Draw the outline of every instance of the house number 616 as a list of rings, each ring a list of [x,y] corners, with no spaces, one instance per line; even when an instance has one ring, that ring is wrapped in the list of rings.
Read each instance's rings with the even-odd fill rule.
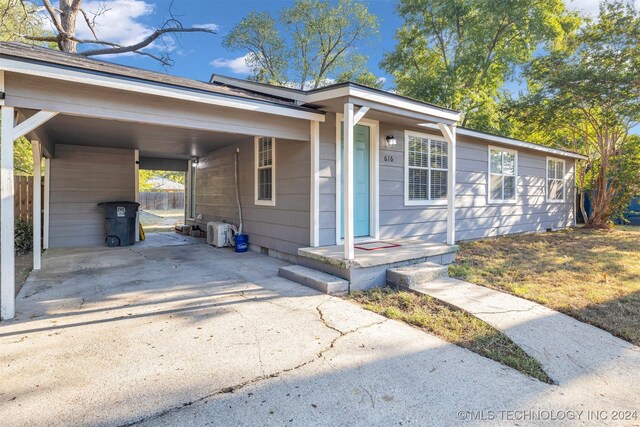
[[[392,155],[385,155],[384,157],[384,161],[387,162],[393,162],[394,160]]]

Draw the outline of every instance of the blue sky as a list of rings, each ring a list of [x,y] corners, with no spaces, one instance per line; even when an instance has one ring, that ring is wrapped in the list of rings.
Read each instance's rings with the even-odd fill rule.
[[[97,33],[105,39],[123,43],[133,43],[148,34],[170,16],[170,6],[172,12],[185,26],[202,25],[217,29],[218,34],[185,34],[167,41],[175,62],[172,67],[164,68],[151,59],[136,55],[123,55],[104,58],[118,63],[165,72],[195,79],[207,81],[212,73],[243,77],[248,75],[243,58],[244,52],[231,52],[222,47],[222,38],[233,26],[251,11],[267,11],[275,15],[282,9],[291,5],[294,0],[175,0],[171,8],[172,0],[111,0],[107,1],[93,0],[85,0],[85,9],[89,11],[97,11],[104,5],[107,9],[97,20]],[[385,88],[392,88],[394,79],[378,66],[384,54],[392,50],[395,43],[394,37],[395,31],[403,22],[395,13],[396,0],[368,0],[367,3],[371,12],[380,18],[380,39],[370,51],[368,67],[375,75],[386,79]],[[570,8],[579,9],[587,13],[596,13],[598,0],[567,0]],[[78,35],[82,38],[92,38],[85,24],[79,19]],[[517,90],[518,82],[512,82],[506,86],[513,90]],[[158,42],[155,47],[156,51],[168,48]]]
[[[249,74],[242,57],[246,52],[230,52],[222,46],[222,39],[231,28],[251,11],[267,11],[276,17],[280,10],[293,4],[293,0],[173,0],[84,0],[84,7],[88,12],[104,10],[96,20],[96,31],[101,38],[124,44],[132,44],[144,38],[171,16],[170,12],[186,26],[205,26],[218,30],[216,35],[196,33],[180,35],[177,39],[169,38],[165,44],[157,42],[151,51],[159,52],[168,48],[175,62],[172,67],[164,68],[155,61],[144,56],[129,54],[100,58],[127,65],[164,72],[207,82],[214,73],[244,78]],[[363,0],[380,20],[380,39],[369,52],[368,68],[377,76],[385,78],[385,89],[393,89],[393,78],[380,68],[379,64],[385,53],[391,51],[395,44],[394,33],[403,22],[395,11],[396,0]],[[597,15],[599,0],[565,0],[569,8],[590,15]],[[77,35],[81,38],[92,39],[90,30],[79,16]],[[522,83],[517,78],[505,85],[506,89],[517,92]],[[632,132],[640,133],[639,125]],[[635,2],[640,8],[640,0]]]
[[[178,37],[175,45],[170,41],[174,66],[164,69],[151,59],[135,55],[124,55],[109,57],[108,60],[127,65],[166,72],[199,80],[208,80],[212,72],[239,77],[245,77],[249,74],[244,68],[243,52],[230,52],[222,46],[222,38],[232,27],[251,11],[267,11],[275,15],[282,9],[291,5],[294,0],[268,0],[264,1],[236,0],[174,0],[172,10],[173,14],[186,26],[197,25],[205,25],[217,28],[218,34],[185,34]],[[100,4],[106,4],[109,9],[97,21],[97,32],[106,39],[124,42],[131,42],[158,26],[169,16],[170,0],[145,1],[141,0],[118,0],[106,2],[87,1],[85,7],[89,10],[97,10]],[[395,28],[401,25],[401,19],[394,13],[396,0],[373,0],[368,2],[370,11],[379,17],[381,26],[380,43],[375,43],[376,48],[369,53],[369,69],[378,76],[385,77],[391,83],[391,77],[378,67],[383,53],[393,49]],[[79,36],[90,36],[86,27],[79,21]],[[157,46],[159,50],[165,46]]]

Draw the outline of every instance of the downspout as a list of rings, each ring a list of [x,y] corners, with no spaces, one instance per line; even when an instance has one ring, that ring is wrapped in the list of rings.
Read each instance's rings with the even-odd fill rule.
[[[239,148],[236,148],[235,159],[235,181],[236,199],[239,215],[239,223],[238,234],[242,234],[243,230],[242,207],[240,199],[239,190]]]

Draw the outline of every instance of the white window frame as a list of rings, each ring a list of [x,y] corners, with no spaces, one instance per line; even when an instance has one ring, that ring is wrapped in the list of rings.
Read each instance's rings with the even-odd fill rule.
[[[439,199],[433,200],[429,199],[425,200],[411,200],[409,197],[409,139],[412,136],[440,142],[443,142],[447,148],[447,166],[445,169],[426,167],[428,168],[420,168],[428,171],[428,196],[430,197],[431,188],[430,181],[430,173],[432,170],[445,171],[447,172],[447,195],[450,190],[449,185],[449,163],[448,159],[451,150],[449,145],[444,138],[440,138],[431,134],[422,133],[408,130],[404,130],[404,135],[404,193],[404,206],[446,206],[448,203],[448,198]],[[430,165],[431,148],[431,142],[428,143],[428,155]]]
[[[255,177],[254,198],[254,204],[261,206],[276,206],[276,139],[272,137],[262,136],[256,136],[254,139],[254,173]],[[271,168],[272,172],[271,176],[272,180],[271,187],[272,191],[270,200],[259,199],[259,175],[258,170],[267,168]],[[272,164],[269,166],[259,166],[259,140],[262,138],[270,138],[272,142],[271,151],[272,149]]]
[[[545,182],[545,196],[547,203],[566,203],[567,187],[567,181],[566,177],[567,173],[567,167],[566,160],[559,158],[547,156],[545,162],[546,177]],[[563,163],[562,186],[562,199],[554,199],[550,197],[549,190],[549,179],[550,181],[549,172],[549,160]]]
[[[487,196],[488,204],[515,204],[518,199],[518,152],[519,151],[502,147],[489,145],[488,150],[487,187]],[[514,199],[493,199],[491,191],[491,176],[494,175],[503,177],[503,197],[504,195],[504,176],[508,176],[510,175],[498,174],[492,174],[491,169],[491,150],[510,153],[514,154],[514,161],[515,163],[514,168],[515,178]]]

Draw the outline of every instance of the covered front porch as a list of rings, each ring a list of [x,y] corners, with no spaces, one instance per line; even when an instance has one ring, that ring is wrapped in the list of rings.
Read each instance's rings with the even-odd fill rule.
[[[312,128],[311,140],[312,164],[311,205],[313,214],[310,247],[298,249],[299,264],[349,280],[352,290],[385,285],[385,269],[426,261],[442,264],[453,263],[457,249],[455,245],[456,158],[456,125],[460,113],[389,94],[373,94],[366,88],[350,84],[342,87],[323,89],[311,93],[306,97],[324,110],[335,114],[335,173],[327,172],[334,165],[321,156],[331,144],[330,140]],[[408,134],[422,130],[438,139],[444,147],[445,194],[438,200],[417,203],[408,199]],[[357,187],[359,179],[358,156],[363,156],[358,146],[363,127],[369,127],[370,141],[370,162],[364,169],[370,183],[370,194],[363,198]],[[367,233],[363,234],[356,221],[363,201],[369,204]],[[335,211],[325,208],[332,200],[327,197],[328,193],[335,194]],[[335,192],[327,188],[331,179],[335,179]],[[326,230],[327,224],[335,223],[335,229]],[[335,238],[327,235],[326,231],[335,232]],[[422,225],[426,217],[433,223]],[[335,212],[335,222],[329,216]]]

